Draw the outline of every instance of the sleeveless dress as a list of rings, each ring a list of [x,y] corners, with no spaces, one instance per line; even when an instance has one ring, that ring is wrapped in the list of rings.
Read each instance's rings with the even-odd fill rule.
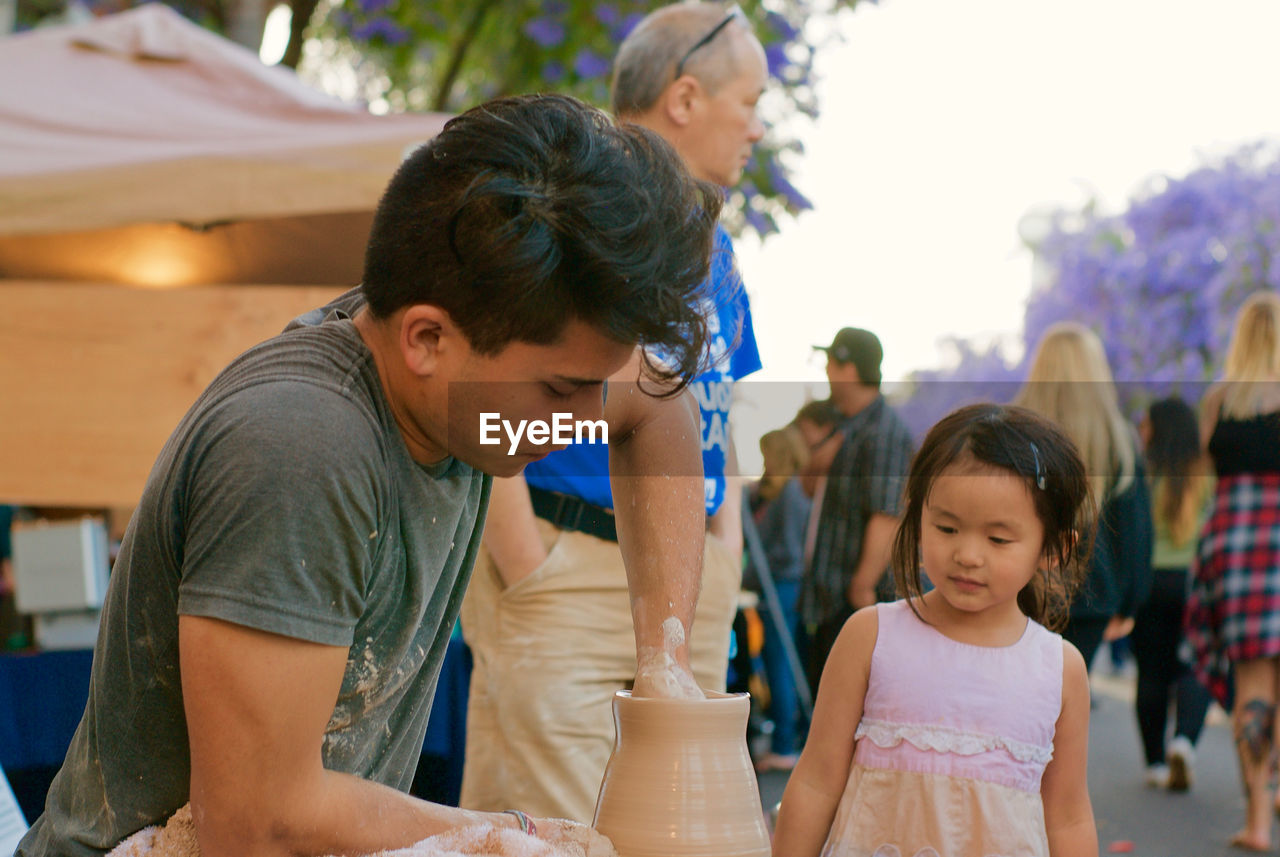
[[[1231,662],[1280,656],[1280,412],[1271,412],[1244,419],[1220,418],[1210,439],[1209,450],[1218,477],[1212,511],[1202,530],[1192,568],[1193,578],[1186,619],[1186,636],[1196,674],[1224,707],[1231,707]]]
[[[1050,759],[1062,695],[1063,639],[1030,619],[1020,640],[1007,647],[984,647],[955,642],[918,618],[904,600],[877,606],[878,632],[852,766],[836,816],[822,853],[823,857],[1046,857],[1049,853],[1039,783]]]

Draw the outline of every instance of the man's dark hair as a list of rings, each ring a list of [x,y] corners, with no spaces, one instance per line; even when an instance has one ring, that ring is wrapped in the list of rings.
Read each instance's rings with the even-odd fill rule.
[[[648,376],[685,383],[705,368],[707,333],[700,284],[707,278],[714,231],[722,200],[720,189],[691,177],[676,151],[656,134],[638,126],[616,124],[608,115],[568,96],[547,95],[503,98],[478,106],[451,120],[439,135],[408,158],[395,174],[379,204],[365,258],[363,292],[372,315],[382,319],[411,304],[431,304],[446,310],[476,351],[490,356],[514,341],[543,345],[555,342],[570,319],[579,319],[615,341],[645,346]],[[657,364],[646,354],[651,347],[662,354],[666,365]]]

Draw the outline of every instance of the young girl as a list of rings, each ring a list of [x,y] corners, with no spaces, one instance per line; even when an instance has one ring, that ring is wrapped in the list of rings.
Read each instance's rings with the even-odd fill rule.
[[[765,433],[759,441],[764,467],[762,478],[748,489],[748,505],[765,551],[766,563],[776,591],[779,615],[773,617],[769,599],[763,599],[759,611],[764,627],[762,654],[769,692],[768,716],[773,724],[770,751],[756,761],[756,771],[791,770],[796,762],[796,740],[800,704],[785,641],[778,627],[783,625],[788,635],[787,640],[794,641],[798,624],[797,603],[804,562],[804,543],[812,503],[801,487],[799,474],[809,462],[808,447],[799,429],[791,425]],[[753,558],[749,558],[744,573],[743,588],[763,592],[763,583]]]
[[[1079,547],[1090,502],[1085,470],[1070,441],[1047,420],[1021,408],[977,404],[954,412],[933,427],[913,461],[907,484],[906,509],[894,547],[895,577],[907,600],[862,609],[846,623],[824,671],[809,739],[784,794],[772,852],[781,857],[1096,857],[1099,847],[1086,782],[1089,689],[1084,661],[1076,649],[1043,626],[1060,622],[1083,573]],[[934,588],[923,594],[922,572]]]

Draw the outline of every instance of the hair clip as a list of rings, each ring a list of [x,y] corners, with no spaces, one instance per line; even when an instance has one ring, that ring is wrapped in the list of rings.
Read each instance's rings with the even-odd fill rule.
[[[1046,489],[1046,479],[1040,461],[1037,447],[1034,442],[1029,442],[1030,447],[1033,454],[1035,466],[1035,478],[1037,487],[1042,491]]]

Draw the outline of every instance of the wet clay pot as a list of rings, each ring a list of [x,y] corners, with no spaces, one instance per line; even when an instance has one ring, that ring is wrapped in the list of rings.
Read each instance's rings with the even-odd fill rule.
[[[611,839],[621,857],[769,857],[770,845],[754,772],[745,740],[750,703],[749,694],[710,694],[703,700],[635,698],[626,690],[614,695],[615,746],[605,772],[592,826]]]

